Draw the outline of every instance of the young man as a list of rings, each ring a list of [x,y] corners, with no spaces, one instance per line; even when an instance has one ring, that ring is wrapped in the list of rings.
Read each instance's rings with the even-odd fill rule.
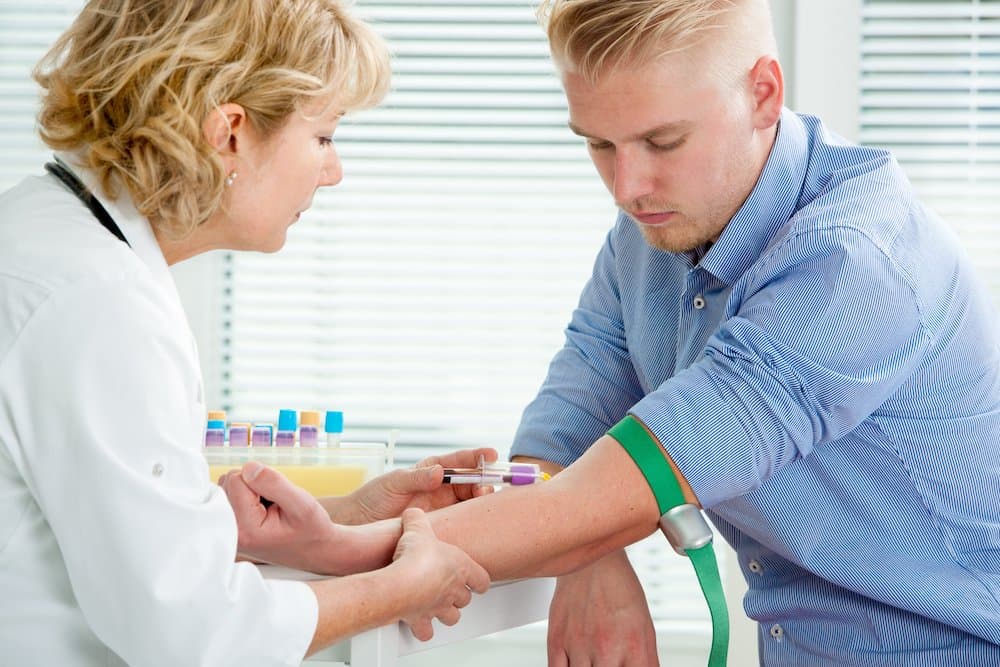
[[[546,484],[465,503],[431,515],[436,534],[468,551],[495,579],[528,574],[566,574],[654,531],[660,513],[646,479],[608,429],[630,414],[655,438],[689,501],[701,505],[736,552],[750,587],[743,606],[758,624],[762,665],[859,665],[1000,664],[1000,384],[1000,341],[988,299],[947,226],[921,206],[891,154],[846,143],[828,132],[819,120],[787,111],[766,0],[551,0],[544,5],[551,47],[568,97],[571,129],[584,137],[599,173],[621,209],[538,397],[527,407],[512,453],[568,468]],[[621,553],[562,578],[552,607],[551,664],[658,664],[642,592]],[[243,546],[274,558],[267,531],[242,520]],[[621,641],[613,622],[626,597],[639,607],[623,616],[640,629]],[[256,493],[283,496],[280,479],[256,479]],[[571,618],[570,608],[592,614],[603,632]],[[242,487],[230,494],[238,508],[256,498]],[[387,532],[372,564],[387,560],[392,530]]]

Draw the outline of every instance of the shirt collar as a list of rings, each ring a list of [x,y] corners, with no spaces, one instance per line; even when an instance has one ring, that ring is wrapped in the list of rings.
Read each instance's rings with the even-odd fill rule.
[[[56,156],[67,165],[105,208],[121,230],[135,254],[149,269],[158,284],[172,292],[176,290],[171,273],[148,220],[136,210],[126,187],[116,183],[118,199],[110,199],[103,193],[96,173],[84,165],[79,155],[72,152],[56,152]]]
[[[726,226],[718,241],[712,246],[701,261],[700,266],[728,285],[733,285],[759,257],[775,234],[793,215],[804,182],[808,160],[808,135],[804,124],[798,116],[786,108],[782,110],[776,139],[761,175],[748,198]]]

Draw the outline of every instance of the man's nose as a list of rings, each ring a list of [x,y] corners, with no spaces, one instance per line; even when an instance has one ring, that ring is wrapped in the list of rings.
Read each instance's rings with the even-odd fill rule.
[[[621,149],[616,152],[614,168],[613,196],[619,205],[627,203],[651,194],[652,174],[649,173],[649,167],[639,152]]]

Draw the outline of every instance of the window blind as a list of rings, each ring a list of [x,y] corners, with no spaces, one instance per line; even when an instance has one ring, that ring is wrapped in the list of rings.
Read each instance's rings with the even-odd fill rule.
[[[230,256],[228,322],[223,399],[237,416],[268,415],[280,404],[343,408],[349,428],[398,427],[402,444],[509,444],[521,409],[535,393],[550,357],[562,342],[562,330],[615,212],[578,140],[568,129],[562,93],[550,67],[544,38],[528,2],[421,2],[365,0],[357,6],[389,41],[394,54],[394,88],[382,107],[347,118],[335,138],[346,171],[342,185],[318,192],[313,208],[291,231],[287,246],[276,256],[237,254]]]
[[[58,35],[71,21],[82,5],[82,0],[37,0],[33,2],[6,0],[0,0],[0,143],[4,148],[3,158],[0,162],[0,190],[8,188],[22,178],[27,172],[42,173],[42,166],[51,153],[38,138],[34,130],[38,104],[38,90],[30,75],[31,69],[47,50]]]
[[[860,141],[892,150],[925,203],[953,226],[996,299],[1000,298],[1000,94],[1000,0],[951,0],[927,1],[865,0],[862,6],[862,69],[859,95]]]

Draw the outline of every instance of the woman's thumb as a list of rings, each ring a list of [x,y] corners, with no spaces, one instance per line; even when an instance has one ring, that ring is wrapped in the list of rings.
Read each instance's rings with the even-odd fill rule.
[[[285,512],[293,515],[308,508],[307,503],[311,503],[311,496],[304,490],[296,486],[282,474],[276,470],[255,461],[245,463],[241,471],[241,476],[248,487],[260,496],[280,506]]]
[[[428,518],[422,510],[418,508],[409,508],[404,510],[401,516],[401,524],[404,532],[416,531],[423,532],[425,531],[433,533]]]
[[[443,468],[439,465],[430,466],[393,471],[392,490],[398,493],[413,494],[411,493],[432,491],[440,486],[443,480]]]

